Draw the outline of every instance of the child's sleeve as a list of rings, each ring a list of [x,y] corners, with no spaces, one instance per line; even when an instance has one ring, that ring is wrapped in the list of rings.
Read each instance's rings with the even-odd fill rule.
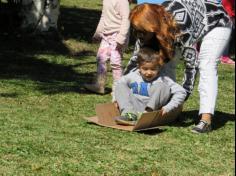
[[[118,8],[117,6],[120,15],[122,19],[121,18],[121,23],[120,30],[116,38],[116,42],[122,45],[126,43],[126,40],[128,40],[129,34],[130,23],[129,18],[130,11],[129,7],[129,3],[128,0],[119,0],[118,3]]]
[[[164,77],[166,83],[167,81],[168,86],[170,86],[171,94],[171,98],[167,105],[163,106],[164,110],[167,112],[169,112],[183,104],[187,94],[184,88],[180,85],[170,79],[170,78]]]
[[[101,39],[102,38],[102,34],[104,25],[104,11],[103,13],[104,9],[103,7],[102,12],[102,13],[97,27],[95,32],[93,36],[94,38]]]
[[[132,76],[131,73],[126,75],[125,75],[120,78],[117,84],[122,84],[129,87],[130,81]]]

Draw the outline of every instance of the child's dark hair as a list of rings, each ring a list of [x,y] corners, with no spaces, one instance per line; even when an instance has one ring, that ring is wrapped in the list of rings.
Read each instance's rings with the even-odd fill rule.
[[[145,62],[151,62],[160,61],[162,57],[162,54],[161,53],[154,50],[150,48],[146,47],[142,48],[141,47],[137,56],[137,63],[140,65]]]

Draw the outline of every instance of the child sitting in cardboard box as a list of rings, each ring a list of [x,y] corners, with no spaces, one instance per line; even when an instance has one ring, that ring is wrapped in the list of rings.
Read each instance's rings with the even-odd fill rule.
[[[157,110],[161,110],[161,115],[164,115],[169,112],[177,108],[183,104],[186,96],[186,92],[183,87],[178,84],[168,77],[164,75],[160,72],[161,66],[161,61],[164,60],[162,54],[155,51],[149,48],[142,48],[139,52],[137,57],[138,69],[122,77],[118,82],[117,86],[115,90],[115,94],[116,102],[121,113],[121,115],[115,118],[116,123],[120,125],[135,125],[138,119],[143,112],[148,112]]]

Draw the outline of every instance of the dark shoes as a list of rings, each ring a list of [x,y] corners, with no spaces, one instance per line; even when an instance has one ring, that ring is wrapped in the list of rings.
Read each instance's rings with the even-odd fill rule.
[[[211,125],[207,122],[203,120],[199,120],[201,121],[194,127],[193,126],[192,132],[195,133],[206,133],[211,131]]]
[[[134,126],[136,123],[138,119],[138,116],[136,114],[132,113],[126,113],[123,115],[119,116],[115,118],[115,122],[120,125],[125,125]]]

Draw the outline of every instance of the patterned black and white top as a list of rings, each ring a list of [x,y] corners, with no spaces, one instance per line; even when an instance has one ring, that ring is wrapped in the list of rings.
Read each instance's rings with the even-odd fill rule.
[[[169,12],[173,15],[181,30],[182,36],[176,41],[181,50],[183,58],[185,62],[186,67],[185,68],[185,73],[184,77],[183,86],[189,94],[192,92],[197,71],[198,65],[196,45],[209,31],[216,27],[230,26],[231,22],[229,17],[221,4],[216,0],[165,0],[162,4],[168,12]],[[137,40],[134,53],[124,73],[126,73],[134,66],[138,51],[141,46],[142,48],[142,43],[138,40]]]

